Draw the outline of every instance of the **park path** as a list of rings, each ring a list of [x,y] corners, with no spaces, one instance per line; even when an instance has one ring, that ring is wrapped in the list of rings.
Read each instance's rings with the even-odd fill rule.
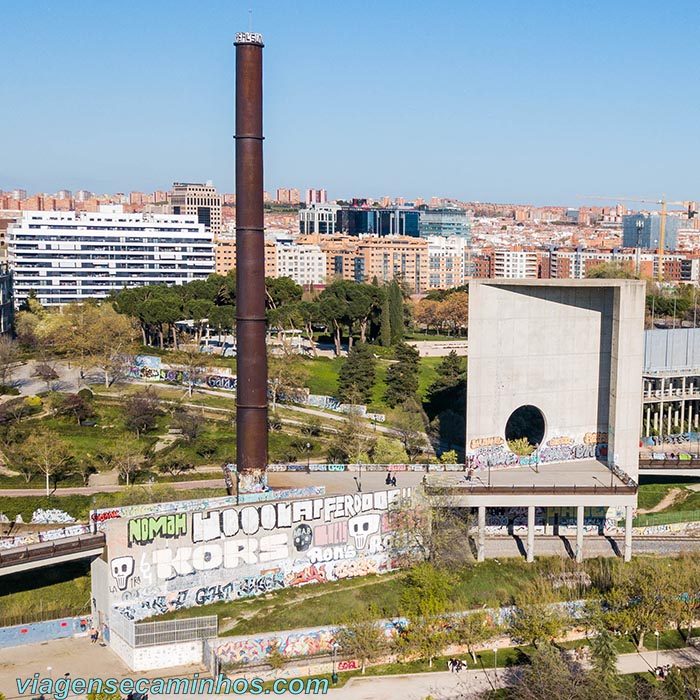
[[[654,513],[662,511],[674,504],[678,500],[678,496],[684,493],[684,490],[679,488],[671,488],[668,492],[654,507],[648,509],[638,508],[638,513],[643,514]]]

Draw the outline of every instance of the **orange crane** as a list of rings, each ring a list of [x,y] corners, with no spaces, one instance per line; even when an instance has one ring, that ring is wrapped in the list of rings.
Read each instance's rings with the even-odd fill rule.
[[[580,198],[591,199],[597,199],[609,201],[625,201],[643,203],[651,203],[661,205],[660,222],[660,229],[658,255],[658,261],[657,278],[660,283],[663,279],[663,262],[665,239],[665,229],[667,209],[667,205],[678,206],[682,206],[687,208],[689,218],[692,218],[699,212],[692,210],[692,202],[688,200],[684,201],[669,201],[664,198],[657,200],[637,198],[621,197],[589,196],[585,196],[579,195]]]

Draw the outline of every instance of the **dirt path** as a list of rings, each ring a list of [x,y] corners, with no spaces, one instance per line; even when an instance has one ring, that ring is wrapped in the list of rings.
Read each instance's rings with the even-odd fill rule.
[[[264,608],[254,610],[247,612],[242,612],[235,617],[219,625],[219,635],[235,627],[238,623],[251,618],[272,608],[277,609],[315,598],[325,595],[328,595],[328,591],[311,592],[284,603],[277,603]],[[343,591],[356,589],[376,584],[376,580],[365,581],[359,580],[356,584],[343,589]],[[382,581],[397,576],[400,572],[396,572],[382,575]]]
[[[652,508],[648,509],[638,508],[638,514],[645,514],[659,512],[674,504],[677,501],[684,501],[687,497],[687,492],[683,489],[677,488],[673,488]],[[682,499],[678,497],[682,495]]]

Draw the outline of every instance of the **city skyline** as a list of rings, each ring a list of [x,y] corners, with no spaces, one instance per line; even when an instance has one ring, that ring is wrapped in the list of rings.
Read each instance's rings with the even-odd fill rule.
[[[690,169],[698,148],[690,139],[698,95],[689,89],[696,50],[683,40],[665,42],[663,53],[650,50],[662,35],[673,37],[693,7],[683,1],[659,14],[650,2],[571,8],[544,2],[526,7],[502,1],[497,8],[447,2],[431,4],[387,2],[373,7],[360,2],[333,8],[312,2],[297,7],[259,1],[253,5],[252,28],[265,37],[266,186],[326,187],[332,200],[363,192],[411,199],[435,195],[469,201],[576,205],[576,194],[591,192],[651,198],[697,199],[697,181]],[[152,190],[171,180],[213,181],[220,192],[233,191],[233,38],[236,30],[249,28],[249,10],[213,0],[206,13],[194,14],[185,3],[154,2],[139,8],[138,18],[115,8],[104,8],[97,17],[85,1],[62,7],[16,4],[4,9],[8,25],[18,29],[7,37],[5,85],[13,100],[2,116],[9,138],[0,165],[0,189],[20,187],[35,191],[88,188],[101,191]]]

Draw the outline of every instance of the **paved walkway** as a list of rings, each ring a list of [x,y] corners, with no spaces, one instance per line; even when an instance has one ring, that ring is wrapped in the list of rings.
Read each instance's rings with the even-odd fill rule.
[[[91,644],[86,637],[48,642],[3,650],[0,659],[0,690],[10,700],[19,697],[15,678],[31,678],[36,671],[42,677],[62,678],[68,672],[72,678],[124,678],[191,677],[195,672],[204,678],[208,677],[205,668],[195,665],[145,672],[130,672],[124,664],[109,648]],[[329,690],[328,696],[333,700],[423,700],[429,695],[435,698],[468,698],[493,686],[502,687],[511,683],[517,670],[503,669],[487,669],[453,674],[447,671],[389,676],[354,677],[343,687]],[[621,655],[618,660],[618,668],[621,673],[646,672],[657,665],[656,651]],[[658,653],[658,664],[669,664],[681,667],[700,666],[700,650],[693,648],[678,649]],[[188,693],[186,698],[230,698],[231,696],[214,696]],[[152,698],[182,700],[183,695],[175,696],[159,695]],[[319,697],[302,693],[294,696],[301,698]],[[256,698],[260,695],[244,694],[235,697]]]

